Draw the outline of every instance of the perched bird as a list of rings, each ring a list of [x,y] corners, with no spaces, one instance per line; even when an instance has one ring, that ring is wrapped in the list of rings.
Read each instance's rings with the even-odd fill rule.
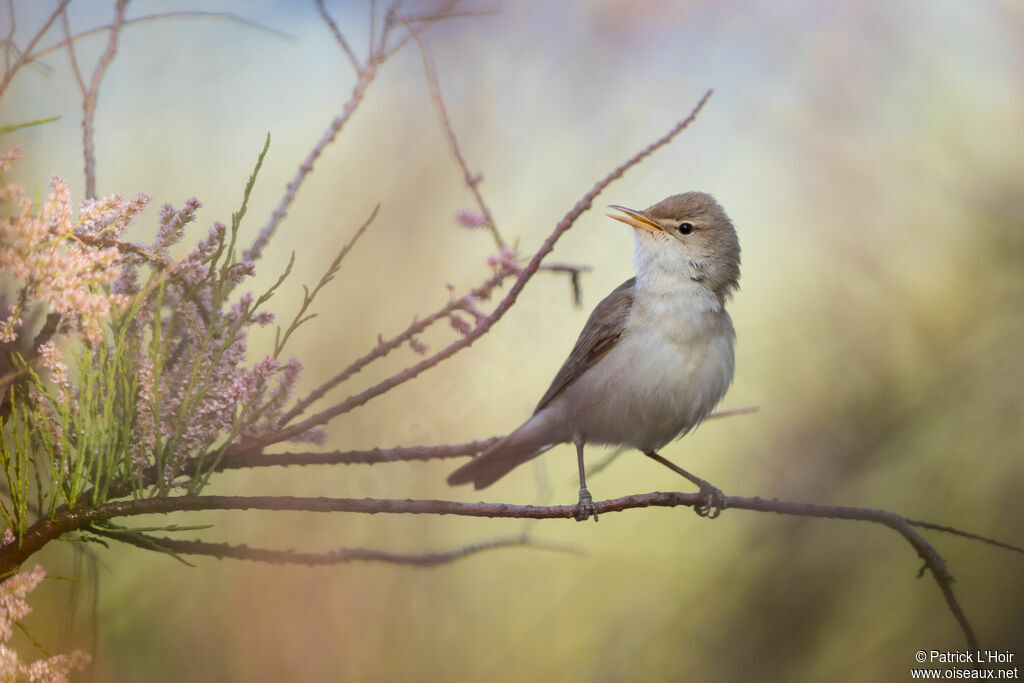
[[[735,229],[719,203],[707,193],[689,192],[667,198],[642,211],[611,205],[623,215],[607,214],[635,229],[635,276],[619,286],[595,307],[570,354],[528,421],[485,452],[454,471],[447,480],[450,485],[473,483],[477,490],[489,486],[513,469],[559,443],[572,442],[576,445],[580,484],[577,520],[598,517],[586,485],[583,457],[584,443],[635,448],[698,484],[705,501],[697,512],[715,515],[725,505],[721,491],[661,457],[656,451],[698,425],[723,397],[733,377],[735,332],[725,304],[739,284],[740,247]]]

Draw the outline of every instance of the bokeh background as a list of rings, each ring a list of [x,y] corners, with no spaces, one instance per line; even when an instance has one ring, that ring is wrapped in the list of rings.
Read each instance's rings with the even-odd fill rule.
[[[643,207],[675,192],[698,188],[715,194],[736,222],[743,249],[742,290],[731,305],[738,335],[736,380],[722,407],[759,406],[759,413],[707,423],[663,453],[732,494],[876,507],[1024,543],[1024,388],[1024,6],[1017,2],[610,0],[481,2],[468,7],[501,11],[438,25],[427,34],[454,126],[502,232],[528,255],[595,180],[683,117],[709,86],[716,93],[692,129],[611,187],[598,201]],[[496,550],[430,570],[364,563],[317,569],[197,559],[195,569],[138,549],[110,548],[84,561],[63,543],[40,557],[51,573],[81,574],[78,582],[47,581],[25,625],[51,651],[80,646],[95,652],[98,681],[553,680],[862,681],[907,680],[917,649],[963,649],[964,640],[931,578],[916,579],[921,562],[899,536],[875,525],[730,511],[710,522],[685,509],[656,509],[604,515],[599,524],[552,520],[532,527],[536,536],[574,545],[584,556],[529,549]],[[230,12],[287,33],[290,39],[228,21],[192,19],[129,26],[102,87],[97,115],[98,192],[154,195],[135,238],[151,240],[159,202],[204,201],[192,242],[233,211],[267,131],[273,144],[243,228],[250,240],[279,200],[285,184],[349,95],[355,76],[311,3],[219,1],[194,8]],[[491,237],[458,227],[453,215],[471,202],[436,122],[417,50],[410,45],[386,64],[354,119],[319,161],[259,267],[259,287],[275,279],[294,250],[297,267],[272,307],[284,319],[374,205],[382,204],[377,221],[315,308],[321,316],[298,334],[291,351],[305,362],[307,387],[447,300],[446,282],[462,290],[487,277]],[[505,433],[529,415],[594,304],[632,272],[630,232],[593,209],[559,242],[552,259],[593,267],[583,278],[583,306],[574,307],[565,277],[540,273],[493,332],[454,359],[336,422],[327,446],[341,449],[465,441]],[[177,516],[177,523],[214,523],[204,538],[312,550],[359,545],[413,553],[522,532],[522,522],[402,516],[235,513]],[[77,198],[83,191],[79,99],[63,52],[19,73],[0,103],[0,122],[62,114],[59,122],[4,136],[27,152],[14,178],[44,193],[51,172],[68,177]],[[1024,655],[1024,558],[980,543],[929,533],[957,580],[955,589],[984,646]],[[231,473],[214,490],[233,493],[476,499],[482,496],[444,486],[450,463]],[[575,453],[562,446],[481,494],[486,501],[575,502]],[[596,497],[685,488],[671,473],[635,453],[624,453],[589,482]],[[367,4],[327,3],[358,53],[366,52]],[[333,395],[340,400],[419,358],[406,348],[356,377]],[[75,31],[110,22],[109,2],[71,3]],[[19,36],[37,26],[55,3],[14,1]],[[182,8],[180,3],[135,0],[129,17]],[[82,42],[79,57],[88,70],[106,41],[102,35]],[[435,350],[453,337],[441,328],[423,338]],[[252,344],[254,360],[265,354],[270,337]]]

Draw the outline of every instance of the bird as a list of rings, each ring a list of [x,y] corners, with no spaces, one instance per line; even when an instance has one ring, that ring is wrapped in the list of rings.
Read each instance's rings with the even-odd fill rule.
[[[512,470],[558,444],[572,442],[576,448],[580,486],[576,520],[597,519],[597,511],[586,485],[583,451],[586,444],[632,448],[669,467],[698,486],[702,502],[695,508],[700,515],[716,517],[726,505],[721,490],[662,457],[658,451],[696,427],[722,399],[733,380],[735,329],[725,306],[737,289],[740,273],[740,248],[736,229],[720,204],[708,193],[692,191],[670,196],[642,211],[611,204],[608,216],[633,228],[635,276],[620,284],[594,308],[569,355],[529,419],[490,448],[449,474],[448,485],[473,484],[477,490],[491,485]]]

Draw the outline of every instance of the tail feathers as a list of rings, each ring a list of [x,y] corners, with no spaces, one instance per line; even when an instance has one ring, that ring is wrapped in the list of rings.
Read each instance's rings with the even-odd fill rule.
[[[490,486],[513,469],[546,451],[553,444],[539,443],[528,437],[528,423],[498,443],[489,450],[452,472],[446,480],[450,486],[472,483],[477,490]]]

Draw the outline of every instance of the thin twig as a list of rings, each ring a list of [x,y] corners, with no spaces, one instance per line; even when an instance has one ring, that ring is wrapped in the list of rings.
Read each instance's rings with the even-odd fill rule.
[[[64,11],[70,0],[59,0],[58,5],[50,15],[39,30],[19,56],[12,66],[6,69],[0,82],[0,96],[4,93],[12,78],[19,69],[31,59],[30,54],[35,45],[48,30],[53,23]],[[13,20],[11,29],[13,32]]]
[[[582,306],[582,289],[580,279],[581,274],[590,271],[592,267],[558,263],[545,264],[540,266],[539,271],[545,271],[557,273],[566,273],[569,277],[574,306]]]
[[[2,42],[0,42],[0,46],[7,48],[3,50],[5,63],[4,66],[5,74],[10,68],[10,63],[11,53],[16,51],[13,39],[16,29],[16,19],[14,5],[14,0],[7,0],[8,26],[8,30],[7,34]]]
[[[455,7],[459,4],[459,0],[449,0],[436,11],[427,15],[421,15],[411,20],[401,17],[397,18],[395,23],[405,25],[407,30],[406,34],[391,48],[386,47],[386,35],[382,39],[378,53],[382,61],[390,57],[406,45],[417,35],[431,26],[448,19],[466,16],[478,16],[477,13],[455,11]],[[406,25],[414,22],[422,25],[415,27]]]
[[[577,554],[582,554],[575,547],[523,536],[496,539],[466,545],[450,550],[419,553],[399,553],[363,547],[343,548],[321,553],[299,552],[292,550],[277,550],[229,544],[148,536],[140,539],[130,535],[111,535],[110,538],[146,549],[160,549],[176,555],[200,555],[214,557],[218,559],[234,559],[283,564],[295,564],[309,566],[329,566],[350,562],[379,562],[418,567],[432,567],[451,563],[468,556],[489,550],[513,547],[526,547]]]
[[[369,40],[367,61],[372,61],[377,58],[376,51],[376,35],[377,13],[377,5],[376,0],[369,0]]]
[[[377,204],[369,216],[363,222],[349,241],[344,245],[319,281],[311,291],[303,285],[304,297],[294,317],[292,322],[282,336],[279,328],[275,341],[273,357],[277,358],[286,345],[292,333],[305,322],[313,318],[317,314],[306,314],[306,312],[322,288],[332,280],[340,269],[345,258],[357,242],[373,222],[381,206]]]
[[[406,368],[385,380],[301,422],[236,447],[235,452],[247,450],[258,450],[268,445],[289,439],[328,422],[334,418],[366,403],[374,398],[415,377],[466,348],[490,330],[514,304],[525,285],[537,271],[542,261],[553,249],[557,241],[591,205],[594,199],[610,184],[639,162],[670,141],[694,121],[713,92],[709,89],[688,116],[676,124],[665,134],[617,167],[592,187],[566,214],[523,269],[509,291],[495,309],[464,336],[432,356]]]
[[[401,461],[421,461],[475,455],[485,451],[504,437],[495,437],[466,443],[434,446],[400,447],[385,449],[376,448],[367,450],[316,452],[250,453],[226,456],[219,465],[219,470],[277,466],[334,465],[345,464],[372,464]]]
[[[929,529],[960,536],[1019,553],[1024,554],[1024,547],[1007,543],[993,538],[977,534],[946,525],[907,518],[906,522],[913,526]]]
[[[171,260],[156,254],[139,245],[114,239],[109,237],[80,233],[76,232],[71,238],[81,243],[95,248],[113,248],[125,254],[131,254],[139,257],[150,263],[161,267],[165,267],[172,264]]]
[[[620,447],[602,459],[587,467],[586,474],[587,478],[604,470],[609,466],[623,454],[631,449]],[[754,405],[737,408],[716,411],[708,415],[704,420],[705,421],[728,417],[750,414],[758,411],[759,407]]]
[[[406,27],[416,40],[421,56],[430,95],[450,149],[462,172],[464,183],[473,195],[477,206],[486,221],[486,227],[491,233],[498,248],[504,247],[506,243],[499,232],[492,214],[479,189],[481,175],[471,171],[461,149],[453,127],[449,118],[438,80],[435,64],[427,47],[416,32],[406,23]]]
[[[285,192],[271,216],[253,243],[243,255],[245,261],[256,261],[282,221],[295,198],[302,183],[313,169],[313,165],[327,147],[335,138],[349,120],[361,102],[368,87],[376,75],[376,64],[371,62],[366,68],[360,70],[358,79],[350,97],[343,107],[341,114],[334,118],[321,138],[314,146],[298,169],[292,180],[286,185]]]
[[[705,419],[705,421],[710,420],[749,414],[757,412],[760,410],[759,406],[755,405],[741,407],[716,411],[708,415]]]
[[[94,122],[100,84],[117,51],[120,32],[124,22],[124,12],[129,0],[118,0],[115,4],[115,17],[110,29],[107,46],[98,61],[87,86],[77,61],[66,12],[62,12],[62,19],[71,66],[83,98],[82,104],[83,116],[82,124],[85,183],[85,196],[90,199],[96,198],[96,167]]]
[[[295,41],[296,37],[271,26],[250,20],[238,15],[222,12],[194,10],[190,11],[173,11],[157,13],[129,19],[125,18],[122,24],[122,28],[139,24],[165,20],[197,18],[202,19],[224,20],[260,30],[284,40]],[[108,24],[89,29],[73,35],[67,36],[64,40],[48,46],[28,56],[27,61],[33,61],[65,47],[69,44],[90,36],[102,33],[113,29],[113,24]]]
[[[417,15],[410,15],[403,17],[403,22],[408,23],[425,23],[435,22],[442,19],[495,16],[500,14],[500,9],[494,7],[493,9],[448,11],[441,15],[437,13]]]
[[[319,386],[299,402],[282,417],[279,424],[283,427],[333,388],[359,372],[373,361],[379,359],[408,342],[438,321],[445,319],[455,311],[465,308],[471,299],[476,300],[489,296],[490,292],[510,275],[506,270],[499,270],[486,281],[474,289],[467,295],[451,301],[440,309],[422,319],[414,321],[401,333],[390,339],[379,338],[378,343],[372,350],[354,361],[342,371]]]
[[[334,139],[351,117],[363,98],[368,87],[375,77],[379,67],[404,44],[405,40],[391,50],[383,50],[391,25],[386,20],[381,39],[381,49],[371,54],[365,65],[361,65],[329,14],[323,9],[321,15],[356,69],[358,78],[350,97],[343,107],[342,112],[332,120],[324,134],[311,150],[291,181],[286,185],[285,192],[277,206],[253,243],[243,256],[244,260],[253,261],[258,259],[266,245],[273,236],[294,200],[303,181],[312,170],[315,162]],[[443,9],[438,14],[435,21],[447,18]],[[449,0],[448,9],[458,3]],[[317,0],[320,7],[321,1]]]
[[[361,67],[355,54],[339,29],[337,25],[326,9],[323,0],[315,0],[319,12],[322,18],[334,36],[339,45],[350,61],[356,73],[359,74]]]
[[[67,11],[61,12],[61,22],[64,33],[67,39],[63,42],[68,45],[68,52],[72,73],[80,90],[83,94],[87,91],[87,87],[79,65],[73,44],[70,39],[71,33],[69,20]]]

